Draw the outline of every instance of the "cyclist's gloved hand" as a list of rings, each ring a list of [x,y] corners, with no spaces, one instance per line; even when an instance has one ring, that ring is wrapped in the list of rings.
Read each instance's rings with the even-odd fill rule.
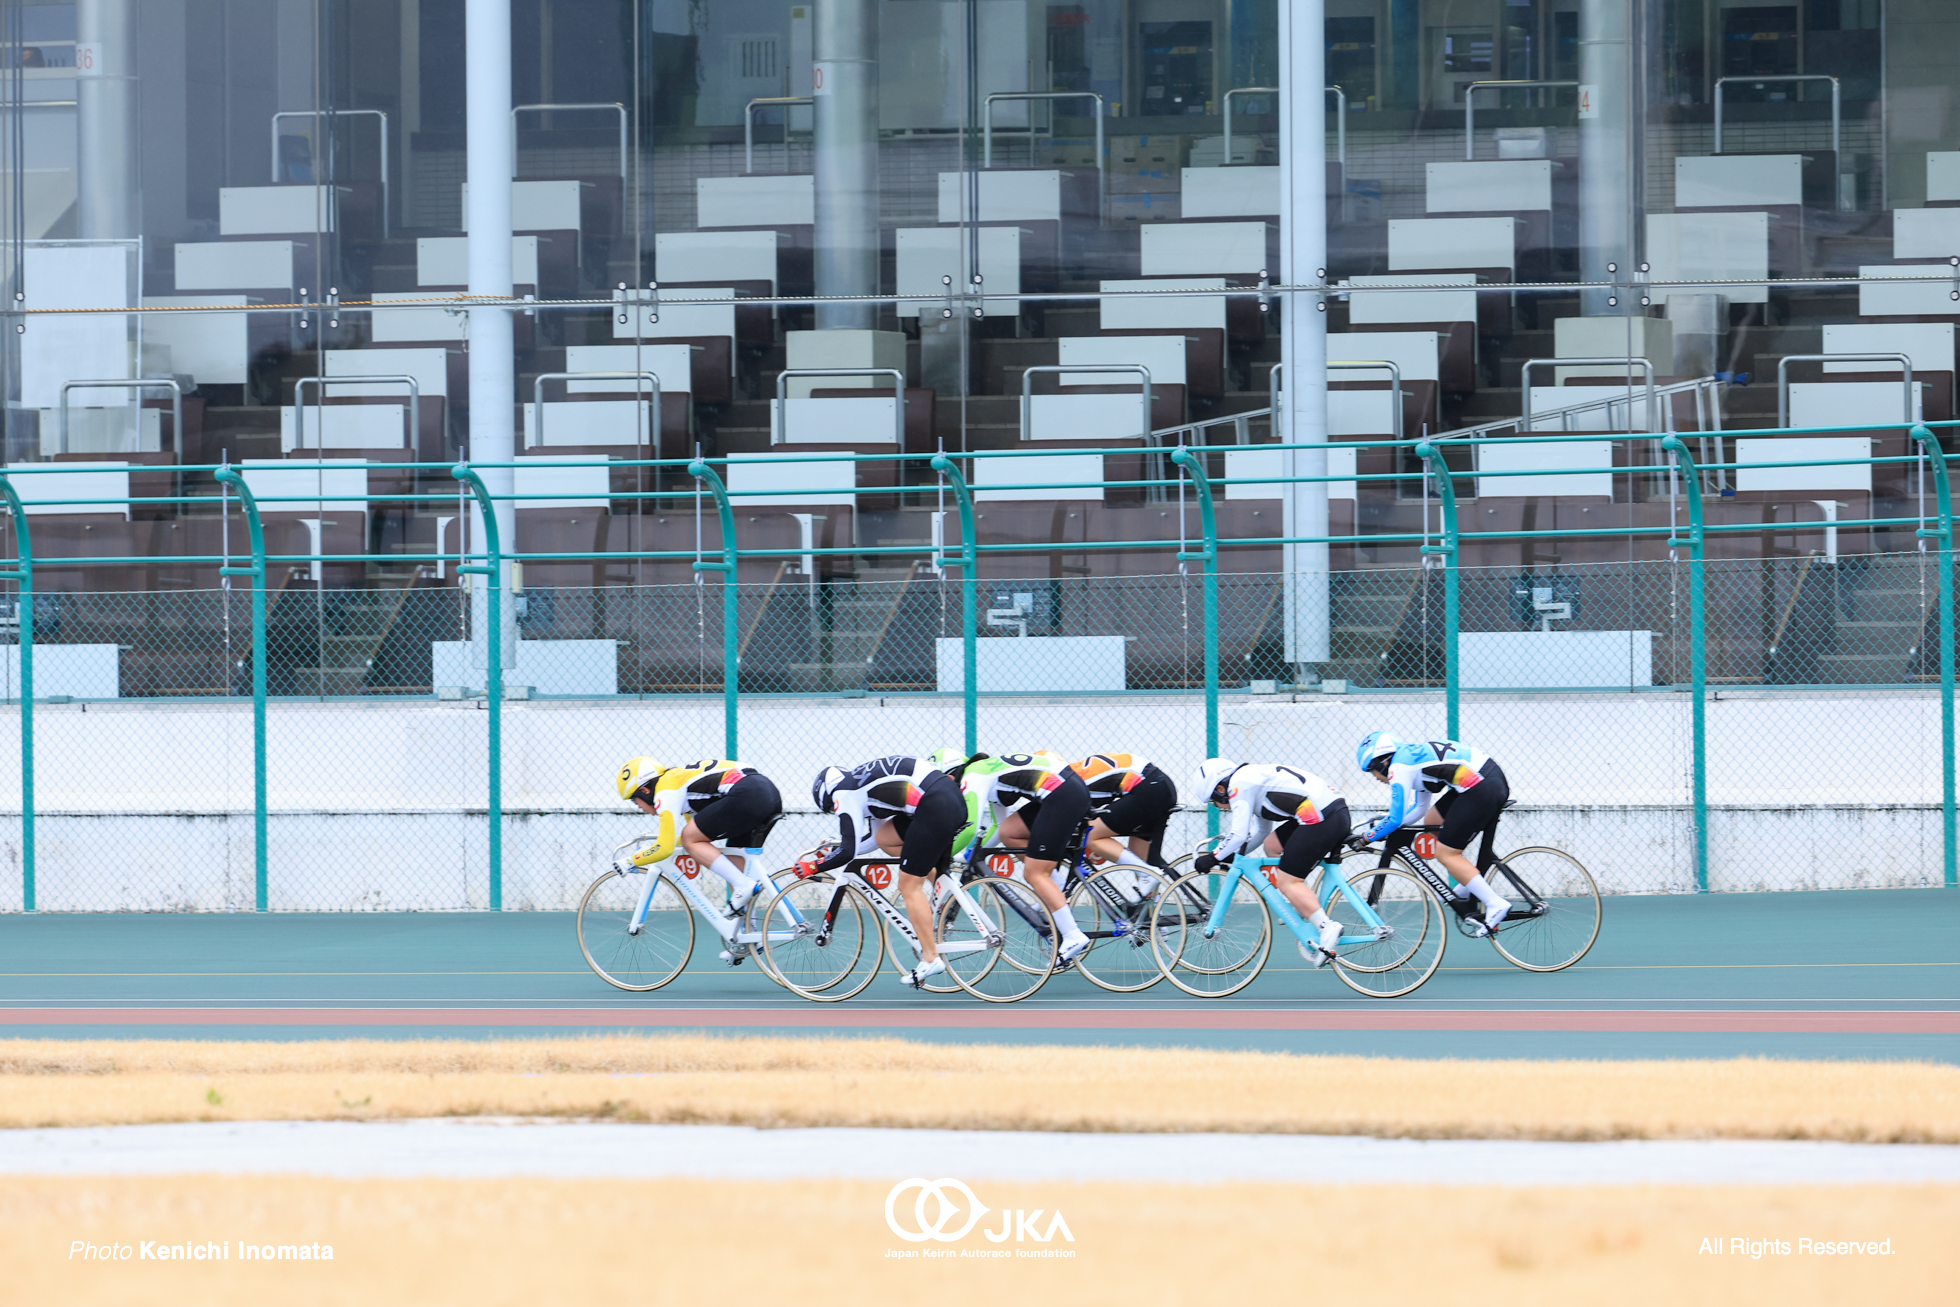
[[[798,861],[795,865],[795,872],[799,879],[807,879],[816,874],[820,860],[814,855]]]
[[[1194,863],[1195,870],[1201,874],[1208,874],[1222,867],[1229,867],[1232,861],[1230,857],[1221,859],[1209,852],[1199,854]]]

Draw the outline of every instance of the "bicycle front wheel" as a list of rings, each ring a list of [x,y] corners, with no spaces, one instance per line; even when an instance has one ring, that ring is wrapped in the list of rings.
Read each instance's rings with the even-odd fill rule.
[[[1498,894],[1512,902],[1511,915],[1489,939],[1503,957],[1520,968],[1536,972],[1557,971],[1579,962],[1596,940],[1602,920],[1602,903],[1595,881],[1577,860],[1558,850],[1546,847],[1533,847],[1516,850],[1493,863],[1485,878]]]
[[[1161,969],[1174,986],[1197,997],[1222,997],[1239,992],[1255,979],[1265,963],[1271,947],[1272,924],[1270,911],[1257,890],[1241,878],[1213,929],[1209,873],[1195,873],[1178,880],[1159,895],[1151,916],[1151,943]]]
[[[760,922],[766,967],[789,990],[813,1002],[839,1002],[857,995],[877,977],[882,961],[884,942],[878,916],[859,891],[824,874],[788,883],[773,896]]]
[[[1447,939],[1441,912],[1427,885],[1404,869],[1369,866],[1344,884],[1332,883],[1322,898],[1326,912],[1344,928],[1333,965],[1339,979],[1363,996],[1386,998],[1406,995],[1427,981],[1440,966]]]
[[[965,898],[973,904],[970,910],[956,893],[940,909],[938,939],[949,972],[962,989],[985,1002],[1006,1003],[1018,1001],[1038,991],[1051,975],[1057,959],[1058,933],[1050,910],[1024,885],[1003,878],[975,879],[964,887]]]
[[[1160,981],[1164,974],[1151,943],[1151,914],[1155,898],[1169,886],[1169,880],[1152,869],[1126,866],[1106,868],[1079,882],[1070,897],[1070,905],[1079,925],[1092,941],[1090,949],[1075,961],[1077,969],[1093,984],[1112,992],[1139,992]],[[1140,902],[1132,902],[1132,876],[1135,884],[1150,891]],[[1167,944],[1181,927],[1165,926]]]
[[[658,876],[653,870],[631,875],[609,869],[592,883],[581,898],[576,920],[580,948],[591,969],[610,985],[632,992],[652,991],[669,983],[683,971],[692,951],[695,929],[693,913],[680,892],[665,877],[658,878],[641,930],[635,935],[628,930],[647,882],[642,876]]]

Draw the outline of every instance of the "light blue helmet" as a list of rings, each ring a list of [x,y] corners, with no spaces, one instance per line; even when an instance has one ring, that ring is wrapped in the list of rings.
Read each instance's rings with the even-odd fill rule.
[[[1357,751],[1356,758],[1358,768],[1364,772],[1371,771],[1378,762],[1385,757],[1392,757],[1402,746],[1401,740],[1385,731],[1378,730],[1369,733],[1362,741]]]

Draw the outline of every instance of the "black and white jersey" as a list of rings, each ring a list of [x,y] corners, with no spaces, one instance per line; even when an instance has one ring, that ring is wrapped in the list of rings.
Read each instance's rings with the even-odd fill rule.
[[[850,861],[878,823],[916,812],[927,779],[940,773],[925,759],[904,755],[891,755],[865,762],[850,770],[832,792],[832,803],[841,825],[837,849],[819,868],[830,871]]]

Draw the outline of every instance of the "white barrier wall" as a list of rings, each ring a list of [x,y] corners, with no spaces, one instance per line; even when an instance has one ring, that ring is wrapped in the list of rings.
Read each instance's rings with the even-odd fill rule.
[[[486,714],[482,702],[274,703],[268,714],[271,906],[282,910],[451,910],[486,906]],[[1938,698],[1930,692],[1730,695],[1709,702],[1712,889],[1875,887],[1940,883]],[[121,703],[37,706],[38,903],[44,910],[216,910],[252,907],[251,720],[249,705]],[[1465,697],[1462,735],[1502,760],[1521,806],[1506,818],[1505,846],[1547,842],[1572,850],[1610,892],[1680,892],[1693,888],[1688,699],[1676,692]],[[645,752],[685,759],[719,753],[723,730],[719,698],[506,703],[504,710],[505,906],[568,910],[615,845],[646,827],[614,797],[610,778],[621,759]],[[957,695],[835,699],[749,698],[740,707],[741,756],[777,780],[790,814],[768,845],[782,864],[835,829],[810,809],[809,780],[823,765],[960,744],[964,711]],[[1353,747],[1366,730],[1384,726],[1411,738],[1442,731],[1440,698],[1362,694],[1228,700],[1221,712],[1221,749],[1238,760],[1283,761],[1323,773],[1365,815],[1386,795],[1353,768]],[[1114,747],[1145,751],[1183,785],[1205,753],[1201,697],[983,696],[978,710],[983,749],[1051,748],[1073,757]],[[20,906],[18,817],[0,827],[0,910]],[[0,747],[0,802],[18,813],[18,751]],[[1169,846],[1180,851],[1205,832],[1202,813],[1181,814]],[[12,715],[0,719],[0,738],[17,739]]]

